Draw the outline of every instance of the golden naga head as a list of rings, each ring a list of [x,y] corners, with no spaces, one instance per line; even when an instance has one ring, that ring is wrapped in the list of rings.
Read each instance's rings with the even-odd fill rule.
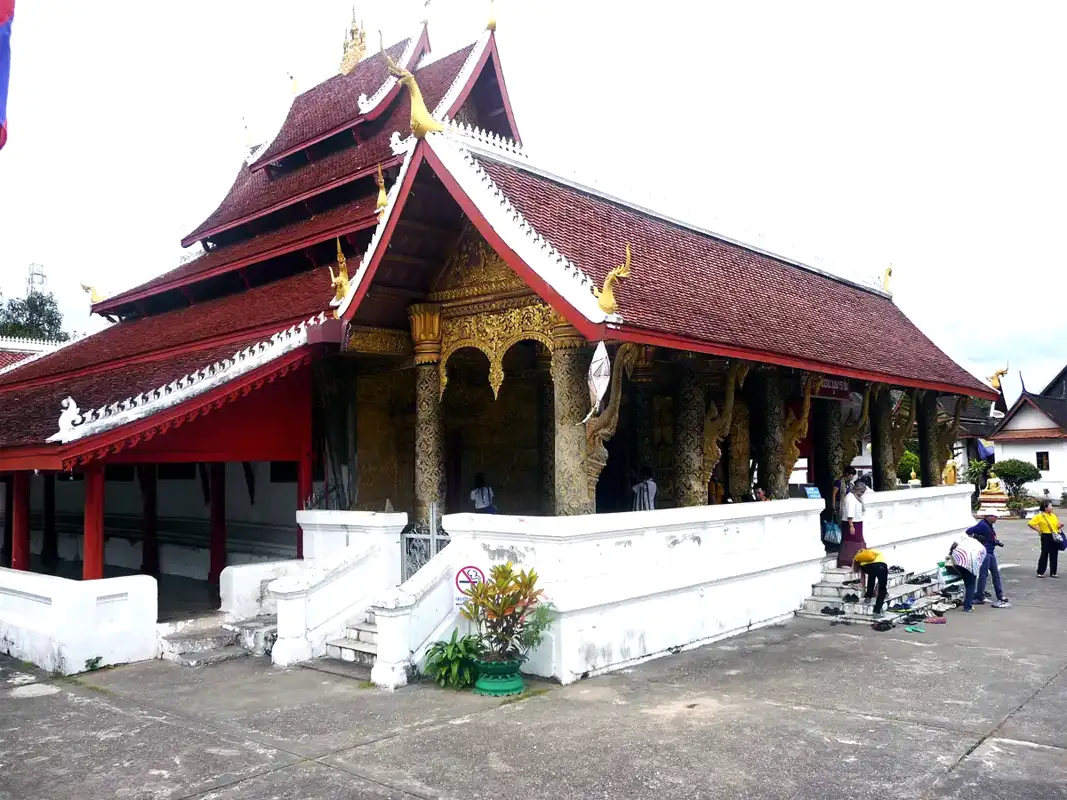
[[[389,72],[393,76],[407,89],[410,99],[410,128],[414,136],[420,139],[425,137],[428,133],[444,131],[444,127],[440,122],[433,118],[426,106],[420,90],[411,72],[397,64],[384,47],[384,39],[379,29],[381,51]]]
[[[997,370],[990,376],[988,378],[993,388],[999,391],[1001,388],[1001,380],[1008,372],[1008,367],[1006,366],[1005,368]]]
[[[387,66],[388,72],[405,85],[414,84],[414,78],[411,72],[404,68],[398,65],[396,61],[390,56],[384,45],[384,38],[382,33],[379,29],[380,49]]]
[[[381,165],[379,162],[377,170],[376,183],[378,187],[378,195],[376,203],[376,213],[380,221],[388,205],[388,196],[385,187],[384,179]]]

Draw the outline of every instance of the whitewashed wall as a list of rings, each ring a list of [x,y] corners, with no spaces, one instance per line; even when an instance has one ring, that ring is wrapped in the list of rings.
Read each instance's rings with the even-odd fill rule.
[[[933,568],[937,562],[944,559],[954,538],[974,523],[970,502],[974,488],[970,483],[951,486],[901,489],[897,491],[866,494],[864,498],[864,538],[868,546],[880,550],[891,564],[902,566],[908,571],[925,571]]]
[[[1049,471],[1042,471],[1042,479],[1026,485],[1027,490],[1041,500],[1044,496],[1044,490],[1048,488],[1053,503],[1058,505],[1062,493],[1067,486],[1067,439],[1050,439],[1030,441],[994,441],[996,460],[1018,459],[1036,465],[1036,452],[1049,452]]]
[[[149,659],[156,656],[157,585],[150,576],[132,576],[85,582],[0,568],[0,652],[27,661],[47,670],[64,674],[72,674],[96,667]]]

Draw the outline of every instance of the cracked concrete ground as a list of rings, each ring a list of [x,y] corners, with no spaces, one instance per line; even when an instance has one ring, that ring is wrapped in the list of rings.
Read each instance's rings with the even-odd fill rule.
[[[9,660],[0,660],[0,800],[127,798],[273,799],[530,798],[810,798],[814,800],[907,799],[1053,800],[1067,795],[1067,581],[1034,578],[1037,538],[1017,523],[1000,525],[1008,546],[999,550],[1005,581],[1014,609],[949,613],[949,623],[915,635],[803,619],[566,687],[539,685],[543,692],[511,704],[421,685],[387,694],[346,678],[303,668],[277,670],[264,660],[247,659],[194,670],[154,661],[58,680]]]

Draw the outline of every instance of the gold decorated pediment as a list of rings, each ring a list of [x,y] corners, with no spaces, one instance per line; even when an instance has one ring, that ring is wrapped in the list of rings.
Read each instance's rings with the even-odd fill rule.
[[[434,302],[462,301],[474,298],[495,297],[530,291],[525,283],[490,246],[468,220],[428,298]]]
[[[413,352],[414,348],[409,332],[386,329],[354,326],[350,330],[346,343],[345,351],[358,353],[378,355],[407,356]]]

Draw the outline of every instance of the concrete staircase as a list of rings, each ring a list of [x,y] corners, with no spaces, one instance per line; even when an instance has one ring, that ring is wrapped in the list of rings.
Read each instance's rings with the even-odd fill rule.
[[[225,623],[217,618],[208,618],[196,625],[160,637],[160,651],[162,658],[190,667],[205,666],[251,655],[261,656],[269,654],[277,633],[277,623],[275,617],[258,617],[249,619]]]
[[[377,655],[377,628],[373,612],[368,611],[347,623],[344,637],[326,641],[326,662],[331,660],[345,662],[348,667],[344,673],[368,679]]]
[[[813,585],[812,595],[805,600],[798,616],[855,623],[872,623],[877,619],[873,612],[874,600],[864,600],[866,576],[862,576],[862,582],[847,585],[845,581],[856,579],[855,574],[847,567],[837,568],[835,560],[828,559],[824,564],[822,580]],[[944,600],[938,593],[947,587],[939,569],[935,568],[929,571],[917,573],[890,573],[887,585],[888,593],[884,606],[885,618],[891,621],[905,615],[888,611],[894,604],[911,601],[911,610],[918,611]],[[824,607],[843,610],[844,614],[830,616],[822,613]],[[910,582],[925,576],[932,577],[932,583],[918,584]],[[845,602],[844,595],[855,594],[860,598],[858,602]]]

